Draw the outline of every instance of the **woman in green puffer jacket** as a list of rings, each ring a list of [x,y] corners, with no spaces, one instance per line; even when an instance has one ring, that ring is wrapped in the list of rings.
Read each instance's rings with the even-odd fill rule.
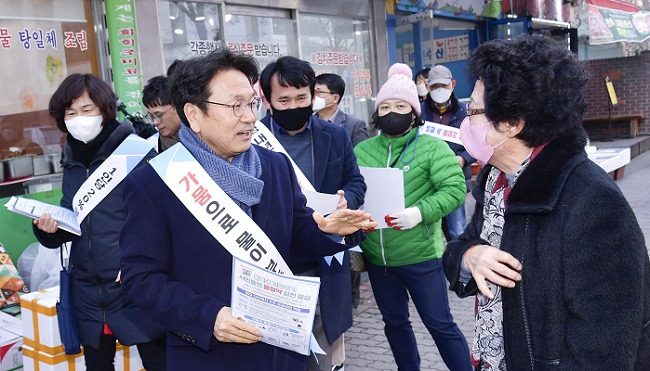
[[[359,143],[354,149],[359,166],[374,167],[390,167],[402,169],[404,176],[405,209],[396,211],[384,217],[389,228],[367,232],[367,238],[361,245],[366,261],[373,292],[385,324],[385,331],[399,370],[419,370],[420,360],[414,334],[409,320],[408,303],[409,293],[423,322],[431,334],[449,370],[471,370],[467,342],[454,322],[449,309],[447,294],[447,286],[441,266],[441,259],[444,249],[440,219],[463,204],[466,193],[465,178],[453,152],[445,142],[428,135],[419,135],[417,128],[421,123],[419,102],[416,87],[412,80],[412,72],[408,66],[397,63],[390,68],[388,80],[379,91],[372,121],[381,131],[380,135]]]

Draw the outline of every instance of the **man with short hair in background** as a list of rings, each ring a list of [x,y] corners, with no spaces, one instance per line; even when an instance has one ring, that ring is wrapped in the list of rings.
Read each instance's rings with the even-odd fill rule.
[[[366,186],[357,164],[350,139],[346,131],[337,125],[333,125],[312,114],[316,81],[315,72],[308,62],[289,56],[284,56],[266,66],[261,74],[260,85],[266,99],[265,104],[270,113],[260,121],[268,127],[312,185],[317,192],[340,195],[339,208],[357,209],[363,204]],[[335,257],[328,262],[321,258],[318,263],[303,265],[293,271],[298,275],[320,277],[319,307],[317,307],[313,330],[316,339],[327,354],[318,356],[318,362],[311,356],[308,361],[308,370],[332,371],[332,353],[343,350],[342,334],[352,326],[350,267],[349,253],[345,252],[340,263]],[[359,243],[364,234],[359,231],[354,239],[347,241],[353,246]],[[340,236],[330,235],[332,239],[340,241]]]
[[[317,111],[317,115],[320,119],[334,123],[344,128],[350,137],[354,148],[361,141],[369,138],[367,126],[363,120],[343,112],[339,107],[345,91],[345,82],[339,75],[331,73],[325,73],[316,76],[316,81],[315,90],[317,97],[324,100],[324,107]]]
[[[146,119],[154,125],[155,125],[159,132],[158,147],[158,153],[162,152],[175,144],[179,141],[178,134],[181,127],[181,120],[177,112],[174,108],[168,78],[167,76],[161,75],[149,80],[143,90],[143,103],[147,111]]]

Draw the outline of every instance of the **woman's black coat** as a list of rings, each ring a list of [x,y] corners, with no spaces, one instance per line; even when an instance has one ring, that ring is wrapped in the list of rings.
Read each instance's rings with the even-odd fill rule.
[[[642,231],[630,206],[613,180],[596,164],[588,159],[584,149],[584,136],[580,133],[550,142],[519,177],[508,198],[501,248],[519,260],[523,264],[522,279],[513,289],[503,288],[503,319],[507,369],[512,370],[650,370],[650,265]],[[462,254],[474,244],[487,244],[480,236],[483,219],[484,188],[491,166],[486,166],[479,175],[473,195],[477,202],[472,220],[459,240],[449,243],[443,258],[444,269],[452,290],[462,297],[476,294],[476,283],[472,280],[465,286],[458,281]]]

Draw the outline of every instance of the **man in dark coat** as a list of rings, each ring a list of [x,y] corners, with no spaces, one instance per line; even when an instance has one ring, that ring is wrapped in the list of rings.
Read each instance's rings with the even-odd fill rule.
[[[261,331],[256,327],[231,315],[232,256],[188,210],[149,164],[125,179],[126,222],[120,236],[122,255],[122,279],[125,295],[133,300],[140,308],[166,326],[168,331],[167,366],[169,370],[306,370],[307,356],[261,342]],[[325,219],[307,208],[289,160],[284,156],[250,144],[260,102],[251,86],[258,80],[257,64],[251,56],[225,50],[184,61],[173,74],[172,87],[174,104],[183,122],[180,133],[180,142],[223,190],[266,234],[292,270],[326,255],[331,255],[348,248],[329,239],[324,233],[348,235],[366,225],[362,220],[369,216],[360,211],[338,210]]]
[[[322,120],[312,113],[312,104],[314,100],[315,74],[309,63],[289,56],[281,58],[265,67],[261,74],[260,84],[265,96],[270,114],[261,121],[268,127],[318,192],[342,195],[339,206],[355,209],[362,205],[366,189],[365,183],[357,165],[351,142],[345,129]],[[331,370],[331,346],[352,324],[351,291],[349,252],[345,252],[341,261],[334,258],[328,263],[324,258],[317,263],[305,265],[296,273],[304,275],[321,277],[321,289],[319,295],[319,309],[315,320],[314,333],[321,346],[328,354],[324,356],[319,356],[318,363],[310,358],[309,369]],[[340,240],[340,236],[331,237]]]
[[[340,107],[341,101],[345,92],[345,83],[339,75],[331,73],[326,73],[316,76],[315,95],[324,101],[324,106],[315,113],[321,119],[327,121],[345,128],[352,142],[353,147],[362,141],[369,138],[367,125],[364,121],[341,110]]]

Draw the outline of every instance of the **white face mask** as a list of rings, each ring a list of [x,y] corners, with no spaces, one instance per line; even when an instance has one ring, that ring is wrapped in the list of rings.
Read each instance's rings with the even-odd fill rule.
[[[453,89],[451,90],[444,88],[437,88],[429,93],[433,101],[439,104],[445,103],[450,99],[452,92]]]
[[[325,99],[318,96],[316,96],[314,101],[312,105],[312,108],[314,112],[315,113],[321,110],[326,107],[326,103]]]
[[[423,97],[427,95],[428,91],[426,84],[420,83],[418,85],[417,83],[417,88],[418,96]]]
[[[97,116],[77,116],[69,120],[65,120],[66,127],[68,131],[74,138],[87,144],[98,136],[102,129],[103,115],[99,115]]]

